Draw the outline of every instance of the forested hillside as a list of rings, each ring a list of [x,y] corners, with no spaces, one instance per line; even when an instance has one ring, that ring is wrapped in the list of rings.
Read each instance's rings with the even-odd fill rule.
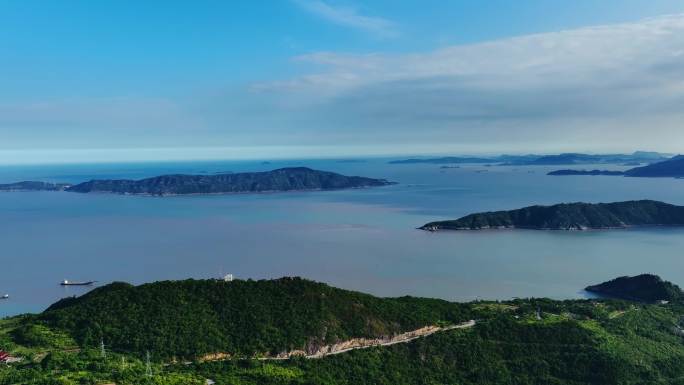
[[[152,351],[161,356],[195,357],[207,353],[221,352],[241,356],[273,354],[291,350],[304,350],[356,337],[381,337],[440,323],[457,323],[473,318],[469,305],[430,299],[406,298],[383,299],[360,293],[338,289],[323,284],[296,278],[285,278],[276,280],[226,282],[215,280],[195,280],[158,282],[139,286],[117,283],[99,288],[80,298],[62,300],[51,307],[38,319],[50,327],[66,331],[82,346],[96,346],[102,339],[110,346],[121,351],[136,352]]]
[[[421,229],[430,231],[447,230],[475,230],[512,228],[546,230],[575,230],[623,228],[633,226],[684,226],[684,207],[651,200],[632,201],[607,203],[569,203],[546,206],[532,206],[514,210],[476,213],[454,220],[433,222],[423,225]]]
[[[291,278],[268,281],[198,281],[160,282],[136,287],[122,283],[105,286],[80,298],[61,301],[44,313],[0,320],[0,348],[23,360],[0,368],[0,384],[63,385],[115,383],[119,385],[201,385],[209,378],[219,385],[323,385],[550,384],[567,385],[590,384],[681,384],[684,377],[684,308],[679,303],[653,304],[615,300],[578,300],[520,299],[511,301],[456,304],[438,300],[411,298],[383,299],[300,279]],[[320,342],[362,335],[377,335],[439,323],[458,322],[473,317],[478,320],[473,327],[440,332],[404,343],[352,351],[317,359],[296,358],[285,360],[246,355],[309,343],[312,337]],[[211,361],[189,356],[207,351],[223,351],[228,346],[244,356],[224,356]],[[150,364],[145,361],[149,350]]]
[[[100,192],[126,194],[159,195],[206,194],[314,190],[326,190],[382,186],[394,184],[383,179],[378,179],[355,176],[347,176],[336,173],[310,169],[306,167],[291,167],[262,172],[231,173],[212,175],[185,175],[181,174],[165,175],[138,180],[117,179],[113,180],[93,180],[68,187],[67,191],[83,193]]]

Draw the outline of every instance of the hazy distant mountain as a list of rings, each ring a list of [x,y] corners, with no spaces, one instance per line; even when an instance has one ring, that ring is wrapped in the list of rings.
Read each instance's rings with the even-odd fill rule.
[[[632,154],[636,159],[649,160],[657,160],[665,158],[670,158],[674,155],[670,154],[664,154],[656,152],[641,151],[637,151]]]
[[[389,163],[396,164],[428,163],[433,164],[446,164],[483,163],[500,163],[508,165],[563,165],[586,164],[613,164],[636,163],[648,163],[661,161],[669,159],[669,155],[652,152],[638,151],[631,154],[598,154],[598,155],[575,153],[567,153],[555,155],[504,155],[488,157],[449,157],[427,158],[416,158],[390,161]]]
[[[621,228],[633,226],[684,226],[684,206],[677,206],[661,202],[646,200],[603,204],[576,203],[562,204],[550,206],[533,206],[515,210],[479,213],[469,215],[456,220],[439,221],[426,224],[420,228],[429,231],[446,230],[472,230],[513,228],[545,230],[575,230]]]
[[[346,176],[331,172],[319,171],[304,167],[285,168],[264,172],[236,173],[213,175],[165,175],[139,180],[93,180],[69,187],[66,191],[83,193],[98,192],[129,194],[158,195],[235,193],[313,190],[324,190],[382,186],[394,184],[383,179],[377,179],[355,176]]]
[[[525,161],[520,164],[533,165],[561,165],[584,164],[622,164],[632,162],[656,162],[666,160],[669,156],[657,153],[638,151],[632,154],[600,154],[596,155],[575,153],[568,153],[564,154],[543,156],[531,161]]]

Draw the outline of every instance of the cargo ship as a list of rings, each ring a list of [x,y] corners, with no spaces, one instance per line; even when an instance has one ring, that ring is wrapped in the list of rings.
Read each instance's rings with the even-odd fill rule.
[[[97,281],[88,281],[74,282],[66,280],[65,280],[60,283],[61,286],[88,286],[92,285]]]

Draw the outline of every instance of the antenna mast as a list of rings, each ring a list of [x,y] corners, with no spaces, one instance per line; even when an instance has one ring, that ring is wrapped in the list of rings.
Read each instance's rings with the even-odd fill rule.
[[[150,360],[150,353],[151,352],[147,351],[146,356],[146,375],[147,377],[151,377],[152,376],[152,372]]]

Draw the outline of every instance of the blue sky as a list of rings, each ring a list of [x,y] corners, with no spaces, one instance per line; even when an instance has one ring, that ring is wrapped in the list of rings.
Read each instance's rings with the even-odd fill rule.
[[[443,1],[365,1],[301,0],[261,1],[52,1],[7,0],[0,2],[0,158],[1,162],[227,157],[270,157],[383,154],[590,151],[613,151],[643,148],[675,152],[684,142],[680,103],[683,99],[684,71],[677,70],[684,61],[684,4],[680,1],[591,0]]]

